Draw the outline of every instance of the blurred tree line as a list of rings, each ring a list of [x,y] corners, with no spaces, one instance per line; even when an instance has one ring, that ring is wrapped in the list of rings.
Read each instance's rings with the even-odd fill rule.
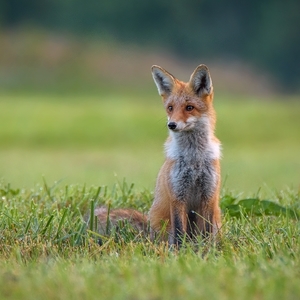
[[[38,26],[53,30],[64,31],[82,35],[96,35],[100,37],[112,37],[125,42],[133,42],[144,45],[152,45],[166,48],[184,57],[201,56],[208,58],[225,58],[245,60],[267,70],[278,78],[284,87],[293,90],[299,90],[300,78],[300,0],[262,0],[244,1],[232,0],[222,1],[196,0],[174,1],[162,0],[143,1],[137,0],[43,0],[0,0],[0,23],[2,28],[11,28],[25,25]]]

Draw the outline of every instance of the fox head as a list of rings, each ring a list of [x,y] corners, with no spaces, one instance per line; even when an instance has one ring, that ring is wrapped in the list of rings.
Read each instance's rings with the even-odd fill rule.
[[[167,125],[170,130],[174,132],[190,131],[201,126],[201,124],[209,122],[212,125],[210,129],[213,129],[215,121],[215,113],[212,105],[213,97],[213,89],[211,77],[207,66],[202,64],[195,69],[187,83],[180,81],[164,69],[156,65],[152,66],[152,75],[159,93],[162,97],[163,101],[168,117],[168,121]]]

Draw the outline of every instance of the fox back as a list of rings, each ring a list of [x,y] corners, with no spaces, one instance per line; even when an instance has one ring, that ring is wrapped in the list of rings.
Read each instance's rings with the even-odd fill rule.
[[[169,136],[165,144],[166,159],[158,175],[154,201],[149,213],[150,225],[152,229],[152,235],[161,230],[163,223],[167,223],[168,239],[171,244],[180,244],[184,233],[192,237],[200,234],[204,236],[210,233],[216,233],[221,224],[219,204],[220,174],[220,143],[214,135],[216,117],[213,105],[213,89],[212,82],[208,68],[204,65],[199,65],[193,73],[188,83],[181,82],[161,67],[157,66],[152,66],[152,74],[159,93],[162,97],[168,120],[167,124],[169,131]]]

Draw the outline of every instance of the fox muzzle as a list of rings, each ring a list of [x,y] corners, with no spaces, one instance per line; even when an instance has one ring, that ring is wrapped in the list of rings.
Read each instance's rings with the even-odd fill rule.
[[[167,125],[169,129],[174,130],[177,128],[177,123],[175,122],[168,122],[168,124]]]

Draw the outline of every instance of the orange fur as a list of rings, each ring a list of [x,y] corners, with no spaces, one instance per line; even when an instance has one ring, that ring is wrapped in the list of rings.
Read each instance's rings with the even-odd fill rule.
[[[113,209],[109,211],[106,207],[100,207],[96,209],[94,213],[98,220],[98,231],[102,234],[106,234],[106,233],[110,227],[114,227],[119,226],[121,222],[126,221],[135,229],[139,232],[146,233],[148,228],[147,220],[147,216],[140,212],[136,210],[130,209]]]

